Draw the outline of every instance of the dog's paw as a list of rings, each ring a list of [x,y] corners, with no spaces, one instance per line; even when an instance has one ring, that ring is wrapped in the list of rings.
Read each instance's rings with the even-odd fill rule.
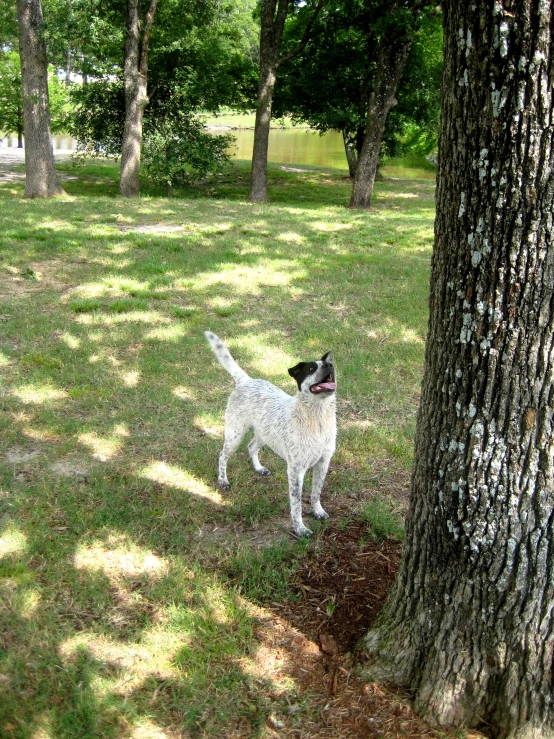
[[[296,536],[301,537],[310,537],[314,534],[313,533],[310,529],[302,525],[303,526],[294,527],[294,532]]]
[[[218,488],[222,490],[229,490],[230,488],[230,483],[226,480],[222,480],[218,479],[217,484]]]
[[[319,507],[319,509],[314,509],[312,512],[313,517],[317,520],[321,520],[320,521],[329,519],[329,515],[327,514],[323,508]]]
[[[271,474],[270,470],[264,467],[259,467],[261,468],[255,469],[256,473],[262,476],[270,476]]]

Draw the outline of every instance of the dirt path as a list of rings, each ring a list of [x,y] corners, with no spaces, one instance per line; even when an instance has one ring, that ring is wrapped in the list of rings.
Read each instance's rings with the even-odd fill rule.
[[[24,164],[24,149],[21,149],[12,147],[0,146],[0,183],[11,182],[25,182],[25,171],[14,171],[14,168]],[[61,161],[70,158],[72,151],[65,149],[55,149],[54,153],[56,161]],[[60,179],[68,179],[63,174],[59,174]]]

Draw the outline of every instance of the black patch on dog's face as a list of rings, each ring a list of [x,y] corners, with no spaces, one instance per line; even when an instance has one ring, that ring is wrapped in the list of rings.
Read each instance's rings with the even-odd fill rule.
[[[301,362],[293,367],[288,369],[288,373],[295,379],[298,385],[298,389],[301,390],[302,384],[307,377],[316,372],[318,366],[316,362]]]
[[[331,352],[327,352],[319,362],[301,362],[288,370],[289,374],[297,381],[298,389],[302,393],[303,385],[308,378],[309,380],[309,391],[315,395],[331,393],[335,391],[336,387],[335,371],[332,361]]]

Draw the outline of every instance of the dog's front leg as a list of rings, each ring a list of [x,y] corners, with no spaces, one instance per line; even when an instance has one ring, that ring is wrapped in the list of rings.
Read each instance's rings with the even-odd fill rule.
[[[289,494],[291,518],[295,534],[299,536],[311,536],[313,532],[303,524],[302,515],[302,493],[304,477],[306,471],[295,467],[288,467]]]
[[[325,520],[330,518],[321,505],[320,500],[321,493],[328,469],[330,461],[330,457],[322,457],[313,468],[312,479],[311,506],[314,517],[319,520]]]

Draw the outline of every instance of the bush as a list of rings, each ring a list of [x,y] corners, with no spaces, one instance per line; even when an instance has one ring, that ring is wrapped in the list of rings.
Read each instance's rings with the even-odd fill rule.
[[[154,183],[165,185],[170,188],[188,183],[194,178],[217,172],[230,161],[228,150],[235,138],[230,135],[212,135],[204,131],[202,122],[194,116],[181,116],[180,118],[167,120],[144,134],[142,149],[142,163],[146,177]]]

